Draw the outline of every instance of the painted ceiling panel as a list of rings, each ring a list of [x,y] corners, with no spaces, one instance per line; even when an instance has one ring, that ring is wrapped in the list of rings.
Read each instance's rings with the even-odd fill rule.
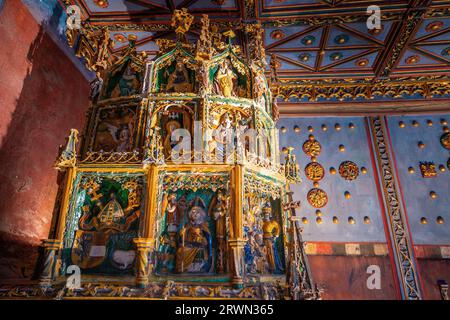
[[[365,35],[369,37],[374,38],[380,41],[385,42],[393,27],[393,22],[391,21],[383,21],[382,24],[382,29],[378,32],[370,32],[368,31],[366,22],[361,22],[345,24],[345,26]]]
[[[440,33],[441,32],[447,28],[450,28],[450,19],[425,19],[421,24],[421,25],[419,29],[415,35],[414,40],[427,36]]]
[[[448,128],[447,124],[450,119],[449,113],[444,115],[412,116],[392,116],[387,119],[398,171],[398,177],[400,181],[414,244],[431,244],[450,245],[450,172],[449,151],[441,145],[440,139]],[[434,162],[436,176],[428,178],[423,177],[419,166],[421,162]],[[430,192],[435,192],[437,196],[433,199]],[[439,217],[443,218],[443,224],[438,223]],[[420,142],[424,144],[423,148],[418,147]],[[400,122],[404,122],[404,127],[400,127]],[[409,172],[409,168],[414,169],[413,173]],[[426,218],[426,225],[421,218]]]
[[[344,31],[340,28],[336,27],[331,27],[329,35],[327,45],[328,47],[345,46],[367,46],[374,45],[375,43],[366,39],[359,37],[348,32]]]
[[[430,57],[424,54],[422,54],[416,51],[411,50],[407,50],[404,54],[400,61],[399,66],[403,67],[406,66],[410,66],[427,65],[442,64],[443,62]]]
[[[369,70],[371,70],[374,63],[376,59],[379,54],[379,51],[364,55],[347,62],[335,66],[330,69],[349,69],[362,70],[365,68]]]
[[[268,46],[273,44],[286,38],[302,31],[308,28],[307,26],[292,26],[288,27],[285,27],[281,28],[275,27],[271,28],[271,27],[265,29],[265,45]]]
[[[304,231],[303,235],[306,241],[366,242],[386,242],[378,195],[373,173],[372,163],[364,118],[360,117],[349,118],[319,117],[317,118],[284,118],[279,121],[278,128],[284,127],[288,131],[284,133],[280,132],[280,147],[295,147],[294,152],[300,165],[300,172],[303,183],[293,186],[295,200],[302,203],[297,215],[308,220],[307,224],[302,224]],[[312,161],[302,150],[302,146],[311,133],[321,145],[322,150],[316,161],[325,168],[325,178],[319,182],[319,188],[325,191],[328,196],[328,202],[325,207],[318,209],[314,207],[306,200],[308,192],[313,188],[313,183],[306,177],[304,167]],[[366,174],[360,173],[356,180],[348,181],[341,177],[338,171],[335,175],[330,174],[330,168],[332,167],[339,171],[340,164],[345,161],[351,161],[358,165],[359,169],[364,167],[368,170]],[[320,210],[321,223],[317,223],[317,210]],[[339,145],[345,146],[345,152],[339,152]],[[339,223],[333,223],[333,217],[339,218]],[[370,218],[370,223],[364,223],[364,217]],[[351,196],[348,200],[345,196],[345,192],[349,192]],[[355,224],[348,223],[350,218],[354,218]],[[295,132],[294,126],[300,127],[300,132]],[[335,128],[336,124],[340,128],[339,132]],[[354,128],[350,130],[350,124],[353,124]],[[308,127],[313,130],[312,132],[308,132]],[[327,130],[323,130],[325,125]]]
[[[123,0],[119,0],[109,1],[107,6],[102,6],[98,4],[98,1],[94,0],[81,0],[86,4],[90,11],[95,13],[116,12],[135,12],[144,10],[148,10],[148,7],[141,5],[136,4],[129,1]]]

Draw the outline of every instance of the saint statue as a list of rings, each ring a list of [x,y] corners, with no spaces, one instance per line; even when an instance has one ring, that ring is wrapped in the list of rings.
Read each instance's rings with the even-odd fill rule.
[[[225,195],[223,191],[219,190],[211,203],[210,210],[210,214],[215,221],[215,225],[216,237],[218,246],[217,261],[217,269],[218,273],[224,273],[225,263],[226,241],[226,216],[229,205],[229,196]]]
[[[281,261],[278,253],[278,249],[275,242],[280,235],[281,231],[280,226],[275,220],[271,220],[272,208],[268,202],[264,208],[263,207],[264,220],[262,228],[263,230],[263,239],[264,245],[266,252],[267,261],[270,273],[277,273],[282,272],[283,269]]]
[[[168,79],[168,83],[166,89],[169,92],[174,91],[172,92],[177,92],[181,93],[190,92],[193,90],[192,85],[190,81],[188,72],[184,61],[177,61],[174,71],[169,75]]]
[[[175,271],[178,273],[207,273],[211,271],[212,265],[212,242],[211,235],[206,218],[205,206],[202,200],[197,196],[193,201],[188,212],[188,223],[179,231],[179,245],[176,254],[176,264]]]
[[[235,95],[235,84],[234,84],[237,79],[236,75],[231,68],[228,60],[223,60],[220,64],[219,69],[216,74],[214,83],[215,87],[215,94],[222,95],[226,97],[230,97]]]

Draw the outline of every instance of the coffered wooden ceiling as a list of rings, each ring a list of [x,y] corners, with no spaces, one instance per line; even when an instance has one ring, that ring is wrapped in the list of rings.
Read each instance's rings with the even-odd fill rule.
[[[450,1],[412,0],[369,1],[363,0],[98,0],[64,0],[65,5],[76,4],[82,8],[83,19],[94,25],[110,25],[111,36],[115,41],[114,51],[119,51],[127,46],[127,36],[132,33],[138,37],[138,49],[153,55],[159,50],[154,39],[174,36],[169,25],[171,14],[174,9],[186,8],[199,19],[201,15],[206,13],[215,21],[224,23],[237,30],[238,36],[237,41],[245,41],[246,35],[238,30],[241,24],[259,22],[265,27],[265,42],[267,57],[276,56],[279,80],[285,83],[296,83],[304,81],[321,82],[345,81],[349,83],[356,82],[375,82],[390,79],[410,81],[411,78],[436,77],[448,77],[450,70]],[[368,18],[367,9],[369,5],[377,5],[381,8],[382,18],[382,29],[377,31],[368,30],[366,23]],[[187,36],[194,40],[198,35],[195,27]]]

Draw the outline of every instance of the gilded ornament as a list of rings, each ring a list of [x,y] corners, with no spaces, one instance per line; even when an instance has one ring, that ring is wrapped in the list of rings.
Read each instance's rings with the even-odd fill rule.
[[[348,219],[348,223],[351,225],[355,225],[356,224],[356,220],[352,217],[350,216]]]
[[[445,223],[445,219],[441,216],[438,216],[436,220],[437,224],[440,224],[441,225]]]
[[[309,180],[314,181],[320,181],[324,178],[325,174],[325,170],[323,166],[317,162],[313,162],[308,164],[305,168],[305,174]]]
[[[419,166],[420,166],[421,173],[423,178],[433,178],[437,176],[436,165],[432,162],[420,162]]]
[[[182,10],[175,10],[173,14],[171,22],[171,26],[175,28],[175,32],[178,34],[184,34],[189,31],[190,27],[193,22],[194,18],[195,17],[187,12],[189,11],[185,8],[180,9]]]
[[[307,199],[311,206],[315,208],[322,208],[326,206],[328,202],[328,197],[325,191],[321,190],[323,189],[314,188],[309,191],[307,195]]]
[[[356,180],[359,175],[359,169],[357,165],[354,162],[350,161],[346,161],[340,164],[339,171],[341,177],[348,181],[351,181]]]
[[[441,136],[440,141],[441,144],[445,149],[450,150],[450,132],[447,132]]]
[[[310,139],[305,142],[302,147],[304,153],[310,157],[319,156],[321,152],[321,145],[318,141],[313,138],[314,139]]]

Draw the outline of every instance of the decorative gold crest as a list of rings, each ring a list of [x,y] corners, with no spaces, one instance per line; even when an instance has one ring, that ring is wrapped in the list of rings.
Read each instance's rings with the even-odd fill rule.
[[[310,190],[307,195],[307,199],[311,206],[315,208],[322,208],[326,206],[328,202],[328,197],[326,193],[326,192],[321,189],[316,188]]]
[[[317,140],[313,139],[310,139],[304,143],[302,148],[305,154],[309,156],[310,157],[317,157],[321,152],[321,145]]]
[[[305,173],[308,179],[312,181],[320,181],[324,178],[325,174],[325,172],[324,167],[320,164],[316,162],[311,162],[313,163],[309,163],[305,168]]]
[[[450,132],[446,132],[448,133],[443,134],[440,139],[441,144],[445,149],[450,150]]]
[[[433,178],[437,176],[436,165],[432,162],[422,162],[420,163],[420,167],[421,173],[423,178]]]
[[[339,171],[341,177],[348,181],[351,181],[356,180],[359,175],[359,169],[357,165],[354,162],[350,161],[346,161],[340,164]]]

